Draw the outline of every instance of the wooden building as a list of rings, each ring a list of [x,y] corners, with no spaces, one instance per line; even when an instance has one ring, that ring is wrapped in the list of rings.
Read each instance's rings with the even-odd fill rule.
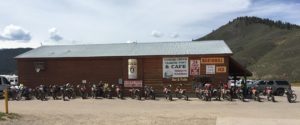
[[[140,87],[144,85],[149,85],[162,91],[163,85],[183,83],[188,90],[192,90],[192,85],[195,81],[195,78],[209,78],[213,84],[227,83],[229,76],[248,76],[252,75],[249,71],[245,69],[232,58],[231,59],[232,52],[225,42],[221,40],[214,40],[212,41],[200,41],[178,42],[165,42],[143,43],[98,44],[92,45],[70,45],[48,46],[42,46],[20,55],[16,57],[19,77],[19,82],[27,86],[32,87],[42,84],[62,84],[69,83],[73,84],[86,83],[97,83],[103,81],[115,84],[122,84],[126,87]]]

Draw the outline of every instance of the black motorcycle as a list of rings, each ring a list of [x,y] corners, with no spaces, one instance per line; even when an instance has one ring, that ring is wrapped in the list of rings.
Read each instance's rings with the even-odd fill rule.
[[[221,90],[217,88],[216,88],[212,90],[212,97],[216,99],[217,101],[221,101]]]
[[[297,96],[293,90],[289,89],[290,90],[286,90],[287,99],[289,103],[295,103],[296,102]]]
[[[151,98],[149,99],[155,100],[156,96],[153,88],[151,87],[145,86],[144,89],[145,99]]]
[[[141,90],[136,88],[137,89],[133,88],[129,90],[130,92],[131,98],[133,99],[137,98],[137,100],[141,100],[142,94]]]
[[[116,89],[116,93],[118,98],[120,99],[124,99],[123,94],[123,92],[120,86],[117,86]]]
[[[245,102],[245,98],[243,94],[243,90],[240,88],[236,89],[236,92],[235,93],[238,98],[239,99],[244,102]]]
[[[232,95],[232,90],[230,89],[224,89],[223,92],[223,99],[225,99],[229,101],[233,101],[233,96],[232,98],[233,93]]]

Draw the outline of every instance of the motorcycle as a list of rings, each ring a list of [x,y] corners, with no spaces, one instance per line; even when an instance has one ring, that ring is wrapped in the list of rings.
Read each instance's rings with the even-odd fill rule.
[[[259,95],[260,93],[254,88],[251,90],[252,94],[252,99],[254,99],[256,101],[261,102],[261,99]]]
[[[123,92],[120,86],[117,86],[116,89],[116,93],[118,98],[123,99],[124,99],[123,96]]]
[[[294,93],[296,92],[290,89],[289,90],[285,90],[287,91],[285,92],[287,96],[287,99],[289,103],[295,103],[297,98],[297,95]]]
[[[59,86],[55,85],[53,85],[50,89],[51,94],[53,98],[53,100],[56,100],[60,98],[58,98],[60,91],[61,93],[61,88]]]
[[[195,94],[198,99],[202,99],[203,96],[201,95],[203,95],[203,91],[200,87],[196,87],[195,90]]]
[[[164,87],[163,93],[165,94],[165,98],[168,100],[172,101],[173,99],[172,100],[172,95],[171,88],[170,90],[171,85],[168,87]]]
[[[147,98],[150,97],[150,99],[155,100],[155,96],[156,98],[154,90],[152,87],[145,86],[144,89],[145,99],[149,99]]]
[[[232,90],[230,89],[223,89],[223,99],[227,99],[229,101],[233,101],[232,94]]]
[[[133,88],[129,90],[132,100],[133,99],[138,98],[136,99],[141,100],[142,95],[140,94],[142,94],[140,89],[137,89]]]
[[[238,99],[239,99],[244,102],[245,102],[245,99],[243,94],[243,90],[241,88],[237,88],[235,92],[236,96],[237,94]]]
[[[221,90],[216,88],[215,87],[212,91],[212,97],[214,97],[217,101],[221,101]]]
[[[267,87],[265,90],[265,92],[267,96],[267,100],[269,101],[276,102],[275,99],[274,94],[271,87]]]
[[[81,85],[80,88],[80,92],[82,99],[87,99],[87,90],[86,85]]]
[[[212,95],[211,90],[207,89],[204,90],[203,100],[207,101],[211,101]]]
[[[46,96],[47,94],[45,85],[39,85],[41,86],[37,87],[37,98],[41,100],[42,101],[46,101],[47,100]]]
[[[186,90],[181,88],[181,86],[179,87],[177,87],[175,91],[175,96],[179,99],[183,98],[184,96],[184,100],[188,101],[188,95],[186,94]]]

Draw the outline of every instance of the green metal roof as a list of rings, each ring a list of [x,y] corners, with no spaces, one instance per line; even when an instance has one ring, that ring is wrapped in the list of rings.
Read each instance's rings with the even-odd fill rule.
[[[78,45],[64,45],[44,46],[34,49],[23,54],[17,56],[16,58],[54,58],[77,57],[106,57],[129,56],[152,56],[175,55],[193,55],[216,54],[232,54],[232,52],[225,42],[222,40],[211,40],[209,41],[195,41],[173,42],[163,42],[141,43],[128,43],[106,44],[100,44]]]

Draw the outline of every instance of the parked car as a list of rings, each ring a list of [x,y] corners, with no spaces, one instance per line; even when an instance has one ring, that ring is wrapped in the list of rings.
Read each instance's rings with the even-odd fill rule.
[[[240,80],[236,80],[236,82],[235,84],[235,80],[229,80],[227,84],[231,86],[232,87],[236,86],[237,87],[241,87],[241,82],[238,81]]]
[[[18,85],[18,76],[14,74],[12,75],[0,75],[0,76],[4,77],[9,81],[11,85]]]
[[[279,96],[283,96],[285,91],[286,90],[290,87],[290,83],[288,81],[284,80],[271,80],[269,81],[259,80],[248,86],[249,87],[256,87],[259,92],[263,92],[264,90],[267,86],[271,86],[273,91],[274,91],[274,94]]]
[[[10,87],[10,83],[5,77],[1,76],[0,77],[0,97],[4,96],[3,95],[3,93],[4,89]]]

